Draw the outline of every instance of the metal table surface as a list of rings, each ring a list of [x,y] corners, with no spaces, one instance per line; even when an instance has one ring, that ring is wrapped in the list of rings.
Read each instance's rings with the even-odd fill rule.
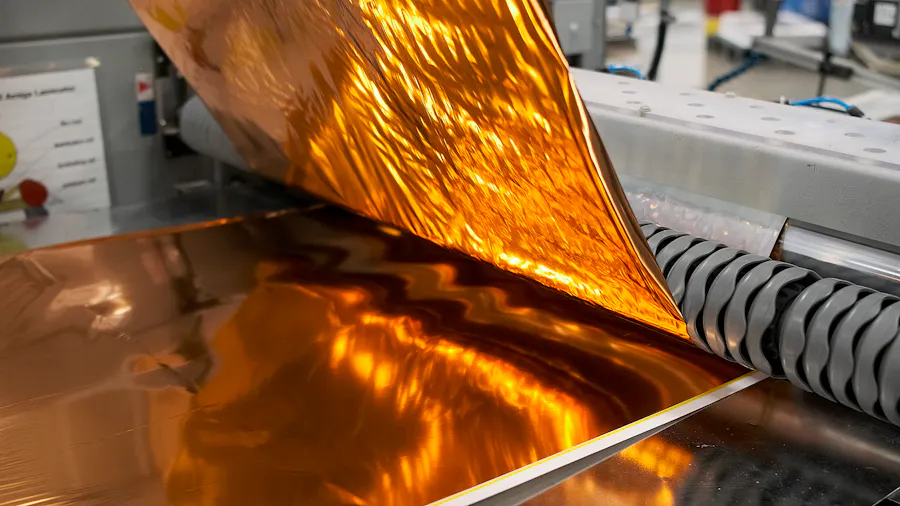
[[[176,196],[137,204],[76,212],[59,213],[53,212],[46,216],[16,222],[0,223],[0,255],[71,242],[189,225],[309,205],[310,201],[300,195],[288,194],[282,188],[264,192],[251,187],[234,186],[221,188],[213,187],[200,187]]]
[[[798,389],[784,381],[766,380],[679,421],[658,433],[624,448],[614,456],[600,455],[493,498],[489,504],[524,504],[536,506],[614,504],[633,505],[860,505],[885,504],[900,484],[900,429]]]

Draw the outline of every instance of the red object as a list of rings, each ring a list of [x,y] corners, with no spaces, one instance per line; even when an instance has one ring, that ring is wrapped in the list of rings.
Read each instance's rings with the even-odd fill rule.
[[[145,82],[138,82],[138,92],[139,94],[144,92],[150,89],[150,84]]]
[[[705,0],[705,10],[707,15],[711,17],[718,17],[721,13],[729,11],[735,11],[740,9],[740,0]]]
[[[40,207],[47,201],[48,195],[48,190],[42,183],[29,179],[25,179],[19,183],[19,190],[22,200],[30,207]]]

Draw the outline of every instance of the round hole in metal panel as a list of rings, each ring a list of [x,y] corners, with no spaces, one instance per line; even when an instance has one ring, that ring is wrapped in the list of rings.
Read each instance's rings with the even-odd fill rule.
[[[632,104],[641,104],[642,102],[638,100],[630,100],[625,103]]]
[[[879,148],[864,148],[864,151],[871,153],[878,153],[876,154],[884,153],[887,151],[886,150]]]
[[[853,132],[848,132],[843,135],[848,136],[846,137],[860,138],[864,137],[864,135],[859,133]]]
[[[795,132],[794,132],[790,130],[776,130],[775,132],[776,134],[785,135],[794,135]]]
[[[715,116],[704,114],[700,114],[702,115],[698,115],[695,117],[702,119],[713,119],[714,117]]]
[[[768,121],[775,122],[780,121],[780,118],[776,117],[762,117],[761,119],[764,121]]]

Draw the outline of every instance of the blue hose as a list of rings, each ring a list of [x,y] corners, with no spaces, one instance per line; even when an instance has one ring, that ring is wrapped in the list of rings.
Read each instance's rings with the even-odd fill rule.
[[[828,103],[837,105],[841,107],[846,110],[849,110],[852,106],[842,100],[836,98],[828,97],[817,97],[803,100],[790,101],[791,105],[798,106],[803,106],[816,105],[824,103]]]
[[[748,71],[760,62],[760,55],[753,53],[749,53],[745,61],[740,65],[730,71],[723,74],[716,78],[709,84],[707,89],[710,91],[715,91],[718,87],[727,82],[734,79]]]
[[[820,96],[814,98],[802,100],[790,101],[789,104],[793,106],[821,107],[821,104],[833,104],[839,106],[850,116],[864,118],[865,114],[857,107],[837,98]]]
[[[629,72],[635,75],[639,79],[644,80],[646,78],[642,72],[636,68],[631,66],[625,65],[617,65],[611,64],[607,66],[608,72],[614,74],[623,71]]]

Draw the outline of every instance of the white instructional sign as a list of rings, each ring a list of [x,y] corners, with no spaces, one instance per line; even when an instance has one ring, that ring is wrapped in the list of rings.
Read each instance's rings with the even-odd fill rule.
[[[0,222],[20,221],[27,215],[103,208],[111,206],[95,76],[92,68],[0,78]]]

